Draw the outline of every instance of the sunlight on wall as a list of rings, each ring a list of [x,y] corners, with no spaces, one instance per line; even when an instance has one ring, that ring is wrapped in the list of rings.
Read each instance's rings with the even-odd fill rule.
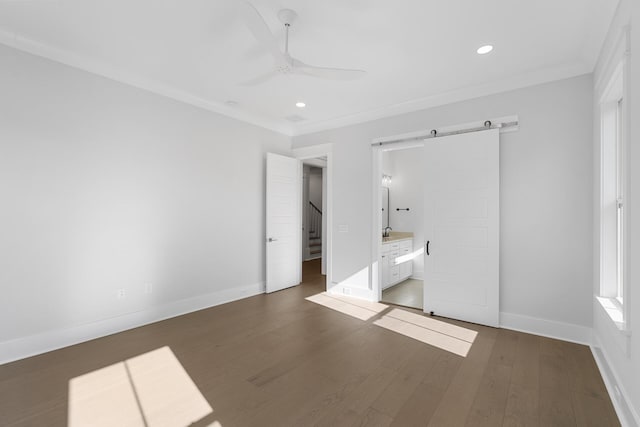
[[[397,309],[392,310],[381,318],[373,322],[376,325],[417,340],[461,356],[466,357],[477,335],[476,331],[471,330],[444,322],[420,315]]]
[[[375,302],[371,302],[354,298],[344,297],[328,294],[325,292],[305,298],[307,300],[361,320],[366,321],[385,310],[389,306]]]
[[[69,380],[68,427],[90,426],[139,426],[143,427],[178,426],[188,426],[211,414],[213,410],[169,347],[164,347]],[[208,427],[222,427],[218,421],[214,421]]]
[[[359,287],[365,289],[369,287],[369,267],[366,267],[349,276],[343,280],[339,281],[338,285],[343,285],[355,287]]]
[[[424,249],[422,246],[421,248],[411,253],[405,255],[399,256],[395,258],[395,265],[400,264],[404,262],[412,260],[417,257],[422,255],[424,253]]]
[[[609,315],[613,321],[619,325],[624,325],[623,318],[623,312],[619,307],[615,305],[611,298],[595,297],[600,303],[604,309]]]

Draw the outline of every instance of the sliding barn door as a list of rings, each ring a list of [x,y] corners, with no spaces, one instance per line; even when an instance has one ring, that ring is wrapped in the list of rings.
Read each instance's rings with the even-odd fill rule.
[[[437,315],[492,326],[499,326],[499,130],[495,129],[431,139],[425,143],[425,191],[424,196],[425,238],[424,311]]]
[[[273,292],[299,284],[301,280],[301,212],[300,198],[301,182],[299,160],[271,153],[267,153],[266,200],[266,293]]]

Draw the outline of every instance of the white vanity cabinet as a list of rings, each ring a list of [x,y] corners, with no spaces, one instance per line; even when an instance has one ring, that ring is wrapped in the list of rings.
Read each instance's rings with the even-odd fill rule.
[[[413,239],[404,239],[400,240],[395,240],[383,243],[381,249],[382,259],[381,272],[382,288],[385,289],[400,282],[409,278],[412,274],[413,265],[412,260],[407,260],[403,262],[398,262],[397,259],[403,255],[407,255],[412,252],[413,244]]]

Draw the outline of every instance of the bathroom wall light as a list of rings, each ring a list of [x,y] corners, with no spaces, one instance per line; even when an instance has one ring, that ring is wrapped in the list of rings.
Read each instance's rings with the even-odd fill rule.
[[[392,176],[384,174],[382,176],[382,185],[386,185],[385,186],[390,184],[392,179]]]

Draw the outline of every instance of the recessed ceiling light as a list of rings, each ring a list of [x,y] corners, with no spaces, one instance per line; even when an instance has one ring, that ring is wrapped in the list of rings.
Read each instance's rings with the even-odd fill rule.
[[[306,107],[306,104],[303,102],[297,102],[295,105],[297,106],[295,107],[302,108]]]
[[[477,53],[481,55],[487,54],[493,50],[493,46],[491,45],[485,45],[477,49]]]

